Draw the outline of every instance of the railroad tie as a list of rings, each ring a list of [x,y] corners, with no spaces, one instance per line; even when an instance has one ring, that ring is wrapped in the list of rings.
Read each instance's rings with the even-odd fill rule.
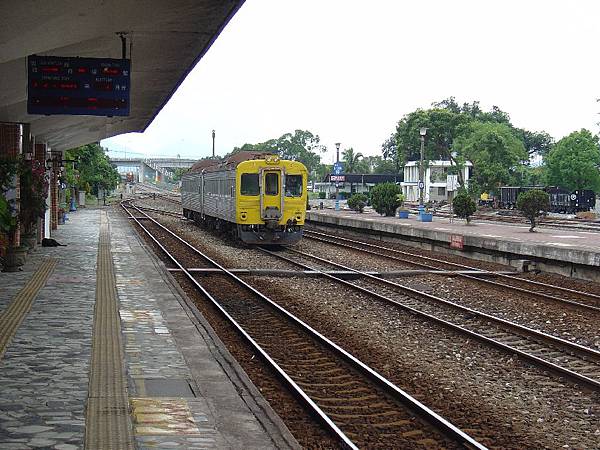
[[[24,319],[30,310],[39,292],[45,284],[53,271],[57,263],[56,258],[49,258],[42,262],[27,284],[20,290],[11,303],[0,315],[0,360],[2,359],[10,342],[13,338]]]
[[[89,387],[86,418],[85,449],[133,449],[133,435],[130,419],[127,386],[123,364],[124,355],[123,350],[115,278],[111,253],[109,228],[107,215],[104,211],[101,218],[97,265],[96,300],[94,311],[93,337]]]

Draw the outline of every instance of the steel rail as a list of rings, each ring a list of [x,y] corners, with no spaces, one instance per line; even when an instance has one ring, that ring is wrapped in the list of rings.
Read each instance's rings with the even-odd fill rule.
[[[371,275],[322,258],[293,249],[287,247],[287,251],[300,254],[344,270],[354,271],[379,282],[391,285],[415,296],[446,305],[462,311],[500,324],[516,331],[522,337],[530,335],[559,347],[566,347],[572,352],[592,358],[596,362],[600,361],[600,352],[590,348],[535,330],[520,325],[449,301],[418,290]],[[424,312],[353,283],[322,272],[324,276],[336,282],[344,284],[354,289],[412,312],[418,315],[469,335],[477,339],[505,350],[511,353],[516,353],[545,367],[582,383],[595,390],[600,390],[600,381],[594,379],[508,345],[456,324]],[[309,270],[319,270],[279,254],[261,247],[262,251]]]
[[[373,251],[340,242],[336,242],[330,239],[352,243],[367,247],[407,256],[446,265],[479,272],[483,274],[488,273],[489,271],[462,264],[440,260],[434,258],[363,242],[319,232],[304,230],[304,237],[326,243],[330,244],[362,251],[379,257],[383,257],[430,269],[439,269],[439,267],[428,264],[394,256],[386,255]],[[600,312],[600,307],[589,305],[572,300],[562,298],[541,292],[537,292],[487,279],[480,278],[476,275],[459,274],[461,277],[496,286],[510,289],[530,295],[566,304],[589,311]],[[551,285],[531,280],[522,279],[504,274],[499,274],[497,278],[503,278],[526,284],[530,284],[586,297],[600,302],[600,296],[559,286]],[[325,238],[321,237],[312,236],[313,234],[320,236],[325,236]]]
[[[287,374],[268,354],[219,303],[184,267],[152,234],[152,233],[127,210],[127,207],[137,210],[143,214],[137,207],[132,205],[124,206],[122,202],[122,207],[151,239],[194,285],[206,298],[210,300],[213,304],[234,327],[249,344],[257,351],[284,382],[326,426],[331,434],[337,437],[342,443],[352,449],[358,449],[342,431],[337,426]],[[148,215],[148,219],[170,233],[208,261],[216,265],[224,273],[228,272],[215,262],[185,241],[160,224]]]
[[[143,211],[148,211],[161,214],[168,215],[179,218],[188,220],[181,214],[177,213],[173,211],[162,210],[157,208],[148,207],[140,206],[136,205],[136,207]]]
[[[238,283],[254,293],[303,329],[320,342],[324,344],[363,373],[380,383],[380,387],[384,388],[388,393],[392,393],[395,398],[410,408],[447,436],[452,438],[465,447],[483,450],[488,449],[467,434],[414,398],[348,352],[292,314],[250,285],[207,256],[169,229],[148,215],[147,218],[183,244],[212,264]],[[208,292],[176,259],[163,245],[156,240],[142,223],[136,220],[136,222],[186,276],[221,312],[235,327],[238,331],[263,357],[289,385],[292,389],[317,415],[330,429],[333,435],[338,437],[344,444],[353,449],[357,448],[351,441],[335,424],[286,373],[267,353]],[[122,205],[124,210],[131,216],[126,207]],[[137,209],[134,205],[129,207]]]

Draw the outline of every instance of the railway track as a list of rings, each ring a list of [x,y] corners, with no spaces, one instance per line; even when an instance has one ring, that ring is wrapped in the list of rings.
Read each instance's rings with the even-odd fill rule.
[[[460,277],[499,288],[512,290],[544,300],[562,304],[595,314],[600,313],[600,296],[594,294],[539,282],[501,273],[496,277],[498,281],[480,277],[475,274],[459,274]],[[463,264],[455,263],[383,246],[359,241],[325,233],[305,230],[304,238],[364,252],[370,254],[391,259],[409,265],[435,270],[452,268],[456,269],[478,271],[484,275],[487,271]]]
[[[122,205],[130,219],[162,250],[166,259],[198,289],[206,299],[214,304],[238,332],[279,376],[286,386],[342,445],[349,448],[367,447],[390,448],[395,447],[414,448],[419,446],[441,448],[486,448],[435,413],[333,342],[310,327],[295,316],[198,250],[140,209],[124,201]],[[195,266],[217,268],[220,272],[210,288],[200,283],[194,274],[187,270],[180,256],[186,253],[193,259]]]
[[[323,272],[324,277],[375,298],[394,305],[425,318],[508,352],[517,354],[535,364],[596,391],[600,390],[600,352],[524,326],[458,304],[345,266],[298,250],[288,249],[282,252],[275,252],[262,248],[264,252],[308,270],[327,272],[333,267],[338,270],[352,271],[362,276],[357,280],[344,280]]]

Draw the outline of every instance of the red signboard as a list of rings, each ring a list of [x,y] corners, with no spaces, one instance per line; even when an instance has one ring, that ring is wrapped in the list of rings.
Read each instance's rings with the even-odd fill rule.
[[[462,249],[464,248],[464,236],[460,235],[451,235],[450,240],[450,246],[451,248]]]

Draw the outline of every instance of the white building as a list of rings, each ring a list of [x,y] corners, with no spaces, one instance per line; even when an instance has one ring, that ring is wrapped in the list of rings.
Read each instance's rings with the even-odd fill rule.
[[[429,161],[425,171],[424,184],[424,201],[448,201],[448,189],[452,183],[448,178],[448,169],[452,166],[451,161]],[[403,193],[406,201],[415,202],[419,201],[419,188],[418,184],[419,178],[419,161],[408,161],[404,167],[404,180],[401,184]],[[466,162],[462,170],[463,178],[467,184],[471,171],[472,163]]]

